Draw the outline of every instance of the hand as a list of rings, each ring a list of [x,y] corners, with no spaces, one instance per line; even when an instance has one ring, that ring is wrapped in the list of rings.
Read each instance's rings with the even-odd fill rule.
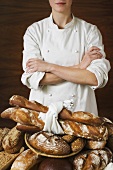
[[[51,64],[39,59],[33,58],[31,58],[27,61],[26,66],[26,72],[28,73],[32,73],[37,71],[42,72],[49,72],[49,68],[51,65]]]
[[[100,53],[100,49],[97,47],[94,46],[92,47],[87,51],[83,57],[83,59],[79,65],[80,68],[82,69],[86,69],[90,64],[93,60],[102,58],[102,54]]]

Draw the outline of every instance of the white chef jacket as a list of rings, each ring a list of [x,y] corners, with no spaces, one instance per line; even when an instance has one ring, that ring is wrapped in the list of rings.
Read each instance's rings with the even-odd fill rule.
[[[73,16],[73,18],[71,22],[65,25],[64,29],[59,29],[57,25],[53,23],[52,15],[49,17],[44,19],[29,26],[24,36],[23,64],[23,68],[24,72],[21,78],[22,83],[32,90],[30,92],[29,100],[34,100],[38,102],[48,106],[53,102],[68,100],[73,99],[74,103],[73,106],[72,111],[84,111],[92,113],[98,115],[96,100],[94,90],[101,87],[105,86],[108,80],[108,73],[110,69],[110,63],[105,57],[104,47],[102,42],[102,38],[101,34],[96,26],[89,23],[85,21]],[[94,86],[77,84],[70,82],[66,81],[55,85],[49,85],[41,86],[39,85],[40,81],[44,76],[45,72],[26,73],[26,63],[29,58],[38,58],[43,60],[47,62],[57,64],[63,66],[71,66],[76,65],[80,63],[85,53],[91,46],[96,46],[101,49],[101,53],[103,54],[103,58],[94,60],[86,69],[90,71],[95,74],[98,81],[98,86]]]

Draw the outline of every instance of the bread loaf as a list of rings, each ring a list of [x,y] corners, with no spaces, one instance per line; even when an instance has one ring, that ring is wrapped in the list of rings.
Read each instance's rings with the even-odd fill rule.
[[[79,123],[71,121],[67,121],[69,120],[65,121],[60,121],[61,126],[65,133],[66,134],[73,135],[78,137],[87,138],[85,139],[100,140],[107,140],[108,138],[108,131],[106,127],[104,126],[92,126]]]
[[[18,106],[19,107],[26,108],[40,112],[42,112],[46,113],[48,110],[49,109],[45,106],[44,106],[41,104],[35,101],[30,101],[24,97],[19,95],[13,95],[9,100],[9,104],[13,106]]]
[[[33,133],[38,132],[40,131],[40,128],[35,126],[29,125],[25,125],[18,123],[17,122],[16,128],[17,130],[26,132],[30,133],[28,132],[32,133],[35,132]]]
[[[9,128],[0,128],[0,151],[4,150],[3,149],[2,144],[3,139],[5,136],[10,130]]]
[[[45,158],[47,159],[43,160],[39,166],[38,170],[72,170],[72,164],[68,161],[70,160],[64,159],[60,159],[56,158],[58,159],[52,158]]]
[[[74,142],[73,141],[77,138],[75,136],[71,135],[63,135],[62,138],[68,143]]]
[[[109,136],[112,135],[113,135],[113,122],[107,118],[103,117],[105,127],[106,126],[107,127]]]
[[[82,138],[78,138],[74,140],[71,144],[71,148],[72,152],[76,152],[82,150],[84,148],[86,141],[86,140]]]
[[[33,152],[29,149],[28,149],[23,152],[16,158],[11,167],[11,170],[29,170],[37,163],[39,163],[42,159],[42,157]]]
[[[55,135],[51,133],[43,132],[38,132],[40,133],[36,133],[31,136],[30,136],[29,140],[28,140],[31,146],[32,146],[41,152],[52,155],[65,155],[70,153],[70,147],[68,143],[63,140],[60,136]]]
[[[8,153],[5,151],[0,152],[0,170],[8,170],[8,169],[13,162],[16,158],[24,149],[25,148],[21,148],[20,152],[15,154],[12,154]]]
[[[103,123],[104,123],[103,119],[100,117],[98,117],[90,113],[86,112],[79,111],[77,112],[72,113],[72,112],[64,108],[59,114],[59,118],[63,120],[69,120],[78,122],[87,124],[91,125],[95,125],[98,126],[102,124]],[[21,107],[26,108],[40,112],[46,113],[48,111],[48,107],[41,104],[35,101],[30,101],[24,97],[17,95],[13,95],[9,100],[10,105],[17,106]]]
[[[107,142],[106,140],[97,141],[91,140],[86,140],[86,146],[85,144],[86,148],[91,149],[103,149],[105,146]]]
[[[85,152],[81,152],[79,155],[75,156],[73,163],[74,167],[74,170],[103,170],[109,163],[110,162],[112,161],[112,154],[110,150],[106,149],[102,150],[90,150]]]
[[[21,123],[19,124],[29,125],[33,125],[39,127],[40,130],[42,130],[44,125],[44,122],[38,118],[39,114],[38,112],[31,110],[29,110],[24,108],[12,107],[14,108],[9,108],[2,112],[1,115],[2,118],[6,118],[9,119],[7,118],[14,120],[16,122]]]
[[[24,139],[23,133],[17,130],[15,126],[14,128],[11,129],[4,138],[2,142],[2,145],[5,151],[9,153],[14,153],[18,152],[23,145]]]

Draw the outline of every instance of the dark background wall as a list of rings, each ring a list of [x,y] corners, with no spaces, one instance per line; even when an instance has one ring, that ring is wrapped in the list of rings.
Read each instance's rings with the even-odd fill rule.
[[[4,110],[9,107],[8,101],[11,96],[15,94],[23,95],[28,98],[29,91],[26,87],[22,85],[20,79],[22,72],[22,68],[21,64],[22,60],[23,40],[23,36],[25,31],[28,26],[34,22],[44,18],[44,17],[48,17],[51,11],[47,0],[41,0],[43,1],[37,0],[0,0],[0,113]],[[113,64],[113,56],[112,58],[113,52],[113,0],[77,0],[73,0],[73,11],[74,15],[83,19],[93,24],[97,25],[101,32],[103,36],[103,40],[105,45],[105,49],[107,56],[111,63],[111,67]],[[112,116],[113,112],[113,70],[111,69],[109,76],[109,81],[106,87],[102,89],[96,90],[96,93],[99,111],[99,116],[105,116],[113,120]]]

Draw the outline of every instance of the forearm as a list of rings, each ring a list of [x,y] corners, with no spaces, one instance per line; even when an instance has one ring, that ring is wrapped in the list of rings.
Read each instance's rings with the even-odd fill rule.
[[[68,67],[61,66],[52,64],[53,65],[50,65],[49,71],[62,79],[63,79],[70,82],[77,83],[75,84],[91,85],[95,86],[98,85],[97,79],[95,75],[91,72],[87,70],[78,68]]]
[[[63,82],[66,81],[56,75],[51,73],[45,73],[45,75],[41,81],[40,80],[40,85],[44,85],[53,84],[58,84]]]

